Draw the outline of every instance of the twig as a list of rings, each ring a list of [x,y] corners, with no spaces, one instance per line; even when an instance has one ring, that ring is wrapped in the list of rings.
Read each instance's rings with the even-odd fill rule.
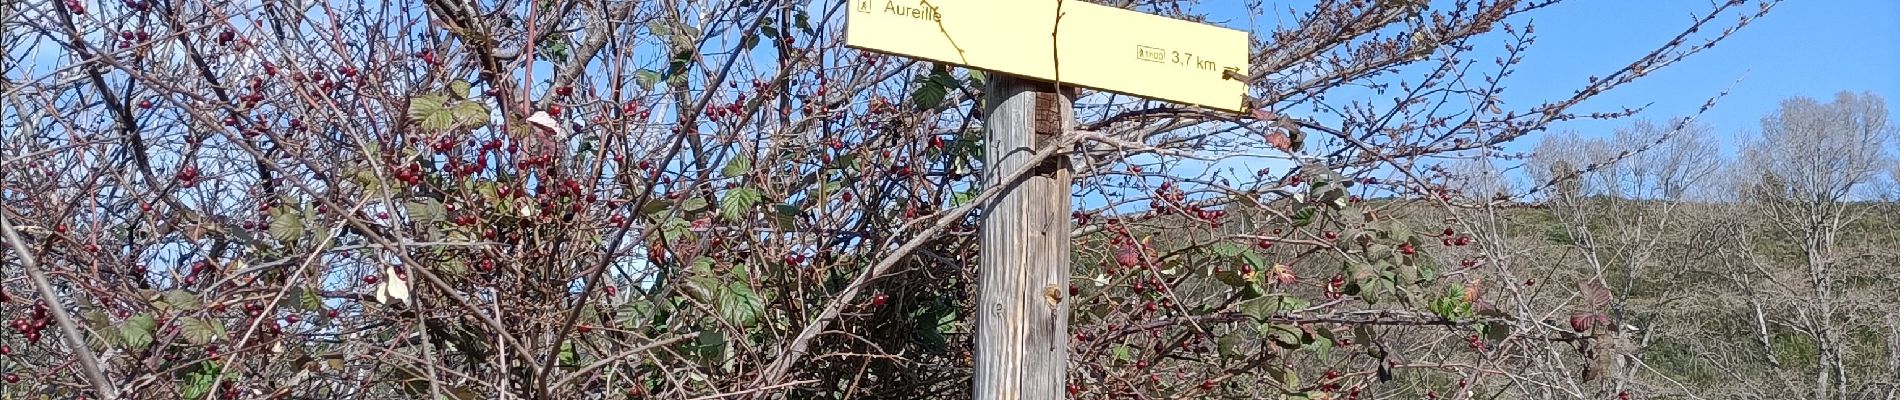
[[[82,371],[97,393],[104,399],[113,400],[118,398],[116,390],[104,374],[98,360],[87,345],[70,316],[58,299],[51,285],[32,257],[24,242],[14,230],[11,223],[4,214],[0,214],[0,232],[19,258],[24,269],[50,311],[62,333],[62,337],[75,356]]]
[[[688,400],[706,400],[723,398],[758,392],[770,390],[789,386],[793,386],[817,382],[817,380],[804,380],[789,382],[728,393],[698,397]]]
[[[805,326],[781,355],[761,373],[754,383],[761,384],[778,380],[797,362],[804,356],[811,340],[824,330],[861,291],[871,282],[882,276],[888,269],[930,240],[935,238],[936,234],[962,218],[992,197],[1013,186],[1021,179],[1029,175],[1048,158],[1064,151],[1081,136],[1079,132],[1071,131],[1030,157],[1020,168],[1004,177],[998,184],[990,187],[964,205],[944,212],[934,217],[936,224],[911,236],[909,240],[879,261],[876,265],[858,275],[821,313],[815,320]],[[899,231],[905,231],[912,225],[932,218],[921,218],[906,224]]]

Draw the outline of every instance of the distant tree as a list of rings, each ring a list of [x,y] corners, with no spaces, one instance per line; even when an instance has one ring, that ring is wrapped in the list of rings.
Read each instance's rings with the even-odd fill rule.
[[[1779,379],[1790,390],[1806,391],[1803,397],[1819,399],[1862,399],[1870,390],[1892,396],[1891,374],[1878,372],[1888,362],[1876,362],[1874,367],[1852,365],[1864,343],[1864,331],[1889,329],[1896,312],[1890,287],[1864,285],[1869,280],[1885,280],[1895,259],[1888,250],[1893,236],[1875,232],[1891,230],[1891,220],[1881,217],[1870,224],[1862,222],[1888,208],[1868,203],[1894,157],[1885,150],[1900,131],[1888,120],[1884,100],[1875,94],[1842,92],[1826,104],[1802,96],[1784,100],[1778,110],[1763,119],[1760,136],[1746,144],[1741,160],[1735,164],[1745,175],[1759,176],[1759,182],[1745,188],[1749,195],[1730,216],[1729,233],[1739,241],[1727,277],[1748,294],[1744,299],[1755,310],[1758,347],[1729,349],[1737,354],[1754,354],[1775,367],[1761,372]],[[1900,348],[1885,347],[1889,355]],[[1887,345],[1877,340],[1871,346]]]

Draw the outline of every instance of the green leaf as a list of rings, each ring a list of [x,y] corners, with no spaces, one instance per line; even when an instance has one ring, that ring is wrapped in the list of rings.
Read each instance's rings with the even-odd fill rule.
[[[1214,253],[1220,256],[1229,258],[1239,256],[1245,251],[1244,247],[1238,244],[1230,242],[1222,242],[1211,245],[1210,248]]]
[[[693,213],[705,210],[708,204],[704,198],[698,197],[693,197],[682,201],[681,210],[687,213]]]
[[[664,21],[659,19],[648,20],[645,26],[649,32],[656,36],[668,36],[672,34],[672,29],[666,25]]]
[[[664,79],[659,71],[648,69],[641,69],[634,72],[634,76],[636,83],[640,85],[643,89],[651,90],[655,84]]]
[[[800,10],[794,15],[793,26],[802,30],[808,33],[812,33],[815,31],[809,22],[809,16],[804,10]]]
[[[1228,357],[1239,354],[1240,350],[1240,346],[1244,339],[1242,335],[1236,333],[1222,336],[1216,343],[1216,347],[1218,352],[1221,356]]]
[[[302,213],[290,207],[276,207],[271,210],[272,218],[269,228],[270,235],[280,241],[288,242],[303,236],[306,232]]]
[[[1298,210],[1294,211],[1291,216],[1291,225],[1295,228],[1303,227],[1311,224],[1316,221],[1317,212],[1314,208],[1308,207],[1303,207]]]
[[[741,48],[748,50],[754,49],[760,41],[758,35],[746,35],[741,38]]]
[[[1299,388],[1299,378],[1296,371],[1292,369],[1279,366],[1266,366],[1267,376],[1279,383],[1283,391],[1290,391]]]
[[[973,189],[969,190],[961,191],[953,193],[951,207],[960,207],[975,199],[978,194],[976,190]]]
[[[1291,350],[1296,350],[1302,347],[1304,343],[1302,331],[1296,327],[1280,324],[1263,324],[1261,327],[1262,334],[1277,345],[1283,348]]]
[[[1112,349],[1115,359],[1124,362],[1129,362],[1134,360],[1133,351],[1131,347],[1125,344],[1118,344]]]
[[[722,176],[729,178],[743,175],[752,170],[750,159],[745,154],[741,153],[735,155],[726,165],[722,170]]]
[[[1265,322],[1276,313],[1281,310],[1282,300],[1275,296],[1261,297],[1241,302],[1237,307],[1241,313],[1250,317],[1257,322]]]
[[[757,323],[764,305],[761,299],[745,280],[735,279],[728,283],[726,289],[720,292],[718,299],[718,305],[722,318],[731,323],[742,328],[750,328]]]
[[[762,199],[762,195],[758,190],[748,187],[740,187],[729,190],[721,203],[721,214],[729,220],[737,221],[745,216],[750,210],[755,205]]]
[[[573,365],[577,363],[577,354],[574,349],[573,342],[563,342],[560,350],[557,355],[561,363],[565,365]]]
[[[946,88],[932,81],[928,81],[912,93],[912,100],[913,104],[917,109],[922,110],[932,109],[941,105],[948,93]]]
[[[1243,287],[1247,286],[1251,283],[1237,271],[1231,268],[1221,268],[1214,275],[1217,280],[1232,287]]]
[[[161,294],[163,304],[175,310],[184,311],[196,311],[203,308],[202,300],[195,294],[182,290],[169,290]]]
[[[1272,266],[1265,259],[1254,251],[1244,251],[1240,254],[1243,260],[1258,271],[1262,271]]]
[[[564,62],[567,57],[568,47],[567,41],[557,36],[548,36],[541,44],[540,52],[547,55],[551,59]]]
[[[419,95],[411,99],[409,113],[412,118],[420,119],[424,119],[428,116],[438,113],[446,108],[447,98],[439,94],[426,94]]]
[[[132,349],[142,349],[150,345],[153,339],[152,335],[156,327],[156,322],[150,314],[138,314],[129,318],[119,326],[119,333],[126,347]]]
[[[694,343],[695,352],[701,359],[712,360],[723,359],[724,351],[728,344],[728,340],[722,331],[715,329],[707,329],[700,332]]]
[[[801,213],[798,207],[787,204],[775,204],[773,208],[775,212],[771,215],[774,221],[781,229],[790,229],[796,225],[796,219]]]
[[[207,318],[179,318],[180,332],[188,342],[198,345],[203,345],[225,339],[226,335],[225,328],[217,322]]]
[[[1280,309],[1283,310],[1295,311],[1305,309],[1311,306],[1310,302],[1302,298],[1291,295],[1283,295],[1277,296],[1280,301]]]
[[[209,361],[200,362],[198,369],[187,374],[181,391],[184,398],[190,400],[196,400],[206,398],[212,391],[211,385],[215,382],[221,373],[221,369],[215,362]]]
[[[447,96],[440,94],[425,94],[411,99],[409,114],[411,118],[418,120],[421,127],[426,130],[441,130],[450,128],[453,123],[453,115],[447,111],[449,107]]]
[[[1491,322],[1477,325],[1480,331],[1488,340],[1494,341],[1501,341],[1505,340],[1511,335],[1512,327],[1510,324],[1503,322]]]
[[[450,93],[454,95],[456,99],[468,99],[471,88],[471,83],[465,80],[457,79],[449,83]]]
[[[479,127],[486,126],[489,121],[489,109],[483,104],[478,102],[468,101],[464,101],[453,106],[450,112],[454,120],[453,127]]]
[[[406,203],[407,210],[410,218],[422,224],[427,225],[446,220],[446,211],[442,203],[435,199],[427,198],[416,200],[411,200]]]
[[[280,306],[283,308],[307,311],[317,311],[322,309],[322,300],[318,295],[317,291],[302,287],[295,287],[288,290]]]
[[[913,104],[920,110],[925,110],[935,108],[941,105],[951,89],[960,88],[960,83],[953,77],[949,75],[947,68],[943,64],[939,64],[934,67],[932,72],[912,95]]]
[[[1312,340],[1306,344],[1306,347],[1314,352],[1321,360],[1330,361],[1331,359],[1331,352],[1333,348],[1333,342],[1329,339],[1324,340]],[[1325,332],[1325,330],[1320,330],[1320,332]]]

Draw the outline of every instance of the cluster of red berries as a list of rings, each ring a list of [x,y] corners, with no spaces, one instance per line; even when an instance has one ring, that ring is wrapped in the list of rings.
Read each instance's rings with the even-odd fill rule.
[[[423,177],[420,165],[414,163],[410,163],[395,168],[391,173],[395,179],[404,183],[404,184],[413,186],[419,184]]]
[[[708,118],[717,120],[737,116],[743,112],[744,105],[747,97],[741,92],[732,103],[720,105],[715,105],[709,104],[706,110],[706,114]]]
[[[17,332],[21,333],[30,343],[37,343],[41,337],[43,331],[50,322],[50,317],[47,312],[48,311],[44,301],[34,302],[29,318],[16,318],[10,322],[10,327]]]
[[[1162,182],[1160,186],[1154,190],[1154,194],[1155,198],[1149,204],[1150,209],[1156,210],[1157,214],[1166,215],[1173,213],[1173,209],[1182,205],[1181,203],[1185,200],[1185,193],[1171,182]],[[1189,211],[1195,213],[1198,209]]]
[[[211,266],[209,262],[201,260],[193,263],[189,268],[188,272],[184,278],[184,282],[187,286],[194,285],[198,282],[200,276],[209,271]]]
[[[1343,276],[1339,274],[1335,274],[1328,282],[1324,291],[1324,297],[1328,300],[1337,300],[1343,297],[1343,288],[1345,284]]]
[[[174,178],[178,180],[181,186],[189,188],[194,187],[200,177],[200,172],[195,166],[187,165],[176,172]]]
[[[1456,233],[1453,229],[1448,227],[1443,232],[1442,244],[1447,247],[1458,246],[1468,246],[1471,242],[1471,237],[1456,235]]]
[[[638,121],[644,121],[649,119],[651,111],[643,109],[638,102],[629,101],[622,106],[622,111],[625,116],[629,116]]]

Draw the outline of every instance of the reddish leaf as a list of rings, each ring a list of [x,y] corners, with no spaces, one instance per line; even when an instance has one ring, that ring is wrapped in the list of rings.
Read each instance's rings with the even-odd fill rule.
[[[1291,147],[1291,141],[1287,134],[1282,130],[1278,129],[1272,129],[1266,136],[1266,142],[1276,149],[1283,151],[1290,151]]]
[[[1603,285],[1600,281],[1594,280],[1587,280],[1578,284],[1580,293],[1584,300],[1594,307],[1599,308],[1607,306],[1611,299],[1611,294],[1608,288]]]
[[[1128,268],[1141,264],[1142,256],[1137,246],[1133,244],[1125,243],[1119,246],[1115,255],[1115,260],[1121,267]]]
[[[1592,315],[1588,313],[1575,313],[1570,316],[1569,321],[1571,328],[1575,331],[1581,333],[1589,330],[1595,321]]]

